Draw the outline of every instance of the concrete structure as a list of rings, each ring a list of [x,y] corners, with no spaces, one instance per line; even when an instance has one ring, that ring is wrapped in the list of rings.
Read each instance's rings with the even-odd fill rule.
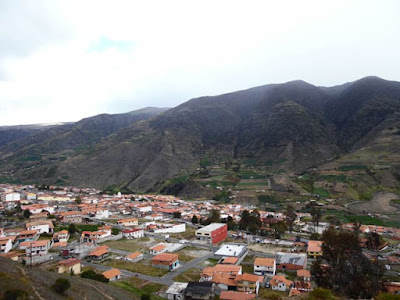
[[[37,230],[39,234],[46,233],[53,233],[54,231],[54,226],[51,220],[45,220],[41,221],[37,221],[29,222],[25,224],[27,230]]]
[[[175,282],[167,289],[166,294],[167,299],[172,300],[184,300],[184,293],[188,283],[179,282]]]
[[[13,192],[11,193],[7,193],[5,196],[5,202],[15,202],[20,201],[21,197],[20,193]]]
[[[150,248],[149,252],[151,253],[149,254],[155,255],[165,252],[167,250],[167,246],[161,243],[159,244],[158,244]]]
[[[277,252],[276,255],[276,269],[279,270],[295,270],[306,269],[307,265],[307,254],[297,253]]]
[[[26,230],[19,232],[19,233],[17,238],[19,243],[21,243],[27,241],[32,241],[36,240],[39,236],[37,230]]]
[[[137,228],[133,228],[131,229],[126,229],[122,230],[122,236],[125,238],[129,239],[136,238],[134,239],[144,237],[144,230],[142,229]]]
[[[70,211],[66,212],[60,213],[60,221],[64,223],[82,223],[82,213],[78,211]]]
[[[254,264],[254,274],[259,275],[264,275],[271,276],[271,277],[275,275],[276,269],[276,263],[275,259],[271,258],[261,258],[259,257],[255,259]]]
[[[66,230],[61,230],[61,231],[54,233],[52,239],[55,242],[67,242],[70,236],[69,232]]]
[[[0,237],[0,253],[8,253],[12,248],[12,240],[14,240],[10,237]]]
[[[58,273],[60,274],[64,273],[77,275],[76,274],[81,274],[81,262],[79,259],[73,258],[68,258],[70,259],[63,260],[58,263]]]
[[[137,262],[144,259],[144,255],[142,253],[138,252],[133,252],[135,253],[132,253],[128,255],[126,255],[123,259],[127,261],[133,262]]]
[[[155,256],[151,259],[151,264],[155,267],[157,267],[171,271],[175,269],[180,266],[178,256],[178,254],[170,253],[163,253]]]
[[[258,295],[260,282],[259,281],[259,277],[256,275],[245,273],[242,274],[237,276],[236,276],[235,280],[237,284],[237,289],[239,292],[254,293]]]
[[[215,284],[211,282],[189,282],[187,288],[186,286],[185,295],[185,299],[188,300],[210,300],[214,298],[215,294]]]
[[[125,219],[122,219],[117,221],[117,224],[120,225],[127,227],[132,226],[138,226],[138,219],[136,218],[129,218]]]
[[[231,257],[235,257],[239,259],[236,263],[236,264],[240,264],[243,259],[244,259],[248,252],[247,245],[243,244],[223,244],[215,253],[216,256],[223,258]]]
[[[51,247],[50,241],[48,240],[43,240],[39,241],[28,241],[24,242],[19,245],[21,250],[25,250],[26,254],[28,257],[33,256],[40,256],[47,255]]]
[[[288,280],[283,276],[279,275],[275,275],[269,282],[270,286],[271,286],[272,290],[283,291],[285,291],[289,289],[293,285],[293,281]]]
[[[158,234],[161,233],[181,233],[186,231],[186,225],[185,223],[182,223],[178,224],[157,224],[155,225],[161,225],[156,227],[158,228],[153,230],[153,232]]]
[[[196,232],[196,236],[197,240],[208,241],[206,242],[214,245],[219,243],[227,238],[228,234],[227,224],[223,223],[213,223],[209,225],[199,229]]]

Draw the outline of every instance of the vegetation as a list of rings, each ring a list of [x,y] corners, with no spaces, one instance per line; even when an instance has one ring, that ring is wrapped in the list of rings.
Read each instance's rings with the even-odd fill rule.
[[[60,294],[64,294],[71,286],[70,282],[68,279],[62,278],[58,278],[52,286],[52,287],[56,292]]]
[[[94,271],[90,269],[91,270],[87,270],[81,273],[81,277],[84,278],[86,278],[98,281],[107,283],[109,280],[101,274],[97,273]]]
[[[239,229],[247,231],[253,234],[256,234],[260,229],[262,225],[262,223],[260,219],[260,215],[257,210],[253,210],[252,213],[248,213],[250,212],[246,210],[244,210],[241,215],[241,219],[239,222]]]
[[[168,271],[160,268],[154,267],[148,264],[145,264],[143,261],[135,263],[129,262],[122,260],[118,260],[112,259],[105,262],[104,263],[105,265],[119,269],[122,269],[137,273],[139,273],[150,276],[160,276],[160,277],[168,273]]]
[[[26,291],[19,289],[12,289],[10,290],[6,290],[2,299],[3,300],[22,300],[29,299],[29,295]]]
[[[174,278],[174,280],[180,282],[199,281],[201,272],[201,270],[196,268],[192,268]]]
[[[345,171],[362,170],[368,170],[369,168],[368,166],[362,165],[345,165],[347,166],[342,166],[338,168],[341,171]]]

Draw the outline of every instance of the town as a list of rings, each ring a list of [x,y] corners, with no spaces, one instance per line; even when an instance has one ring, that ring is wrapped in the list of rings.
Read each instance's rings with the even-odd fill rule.
[[[304,204],[310,212],[303,212],[289,204],[281,211],[264,211],[248,204],[222,203],[211,200],[186,200],[166,195],[107,194],[95,189],[87,188],[0,184],[0,259],[9,259],[27,268],[38,268],[59,274],[66,280],[71,276],[106,282],[135,293],[143,299],[230,299],[278,299],[326,291],[319,287],[326,287],[341,291],[346,295],[362,295],[363,291],[349,291],[347,286],[339,287],[328,271],[340,266],[329,264],[329,255],[334,256],[334,238],[348,238],[348,244],[355,235],[354,258],[359,246],[362,255],[373,267],[378,264],[382,267],[380,276],[371,278],[379,284],[380,292],[400,294],[400,229],[382,226],[340,222],[333,218],[323,218],[323,208],[315,200]],[[324,242],[329,238],[332,243],[324,248]],[[328,256],[324,252],[328,247],[331,251]]]

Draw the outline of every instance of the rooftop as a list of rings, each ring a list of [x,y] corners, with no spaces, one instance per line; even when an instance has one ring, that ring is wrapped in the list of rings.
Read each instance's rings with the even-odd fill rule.
[[[226,224],[224,223],[212,223],[204,227],[197,230],[197,232],[211,232],[215,230],[220,228],[221,227],[226,226]]]
[[[215,255],[224,256],[230,256],[239,257],[247,250],[247,246],[243,244],[242,245],[238,244],[223,244],[215,253]]]

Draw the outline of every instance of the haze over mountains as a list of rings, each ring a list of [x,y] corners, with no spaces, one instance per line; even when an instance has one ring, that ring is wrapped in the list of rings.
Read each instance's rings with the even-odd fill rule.
[[[333,87],[317,87],[302,81],[294,81],[282,84],[272,84],[213,97],[202,97],[190,100],[172,109],[162,109],[150,108],[125,114],[95,116],[75,123],[36,129],[0,128],[0,170],[2,180],[83,186],[102,188],[113,186],[139,192],[160,191],[189,192],[194,189],[197,195],[212,195],[215,185],[201,184],[203,179],[212,176],[212,168],[224,170],[219,181],[234,185],[243,178],[239,170],[252,170],[265,181],[285,175],[289,181],[285,186],[302,191],[307,190],[301,183],[297,185],[293,179],[312,168],[322,172],[341,173],[340,166],[362,164],[365,176],[371,176],[374,185],[389,189],[398,187],[400,156],[396,152],[400,144],[400,83],[373,77],[367,77],[357,81]],[[269,180],[266,189],[273,189]],[[361,187],[357,194],[364,193]]]

